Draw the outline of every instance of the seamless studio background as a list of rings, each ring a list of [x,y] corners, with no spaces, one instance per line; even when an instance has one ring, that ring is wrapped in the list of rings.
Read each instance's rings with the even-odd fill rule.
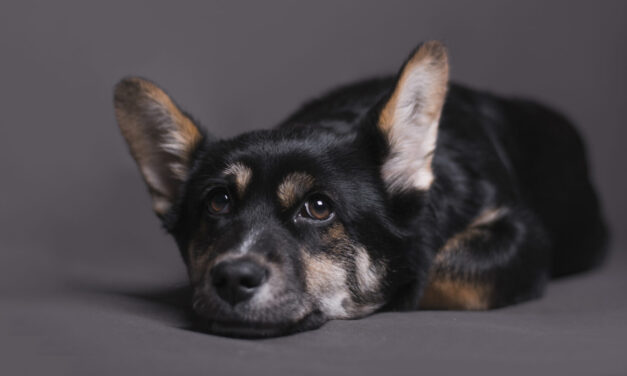
[[[42,373],[53,374],[239,374],[253,371],[259,374],[433,374],[523,374],[615,375],[627,373],[626,235],[627,199],[625,103],[627,98],[627,3],[623,1],[348,1],[180,2],[133,1],[81,2],[1,2],[0,12],[0,373],[5,375]],[[418,312],[378,314],[364,320],[331,322],[320,330],[283,338],[255,341],[221,338],[188,330],[185,308],[185,272],[173,241],[164,234],[150,208],[149,198],[115,124],[112,106],[112,86],[125,75],[141,75],[159,83],[212,133],[224,138],[247,130],[272,127],[304,101],[335,86],[369,76],[394,73],[414,46],[425,39],[442,39],[450,49],[453,80],[502,94],[532,97],[558,108],[575,121],[587,141],[591,166],[614,237],[607,266],[592,273],[554,282],[544,299],[490,312]]]

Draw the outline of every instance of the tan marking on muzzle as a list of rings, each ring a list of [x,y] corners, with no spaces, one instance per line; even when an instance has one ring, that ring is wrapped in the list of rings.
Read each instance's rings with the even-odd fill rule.
[[[356,247],[355,263],[356,277],[359,288],[362,292],[375,292],[379,290],[381,278],[382,278],[382,269],[372,262],[366,250],[362,247]]]
[[[304,197],[306,193],[313,188],[315,180],[311,175],[301,172],[296,172],[287,175],[277,189],[277,195],[280,204],[283,208],[287,209],[291,207]]]
[[[236,188],[239,198],[243,197],[252,177],[252,169],[240,162],[236,162],[227,167],[224,171],[224,175],[233,176],[235,179]]]
[[[330,318],[346,318],[348,315],[344,306],[345,301],[351,297],[346,282],[346,270],[336,261],[324,255],[312,255],[303,249],[303,261],[305,269],[306,288],[309,295],[318,303],[321,310]]]
[[[357,242],[351,239],[341,223],[334,223],[323,236],[325,243],[334,250],[334,255],[341,260],[344,259],[347,263],[351,258],[354,263],[357,282],[357,289],[363,293],[374,292],[379,289],[380,281],[384,272],[383,267],[372,261],[366,249]]]
[[[353,318],[362,317],[373,312],[384,303],[383,298],[378,292],[380,288],[384,267],[377,262],[373,262],[365,248],[357,242],[350,238],[344,227],[341,223],[335,223],[322,235],[322,239],[330,253],[322,255],[318,254],[312,255],[304,250],[303,261],[305,265],[308,292],[319,304],[324,312],[331,318]],[[354,268],[355,280],[348,279],[348,271]]]

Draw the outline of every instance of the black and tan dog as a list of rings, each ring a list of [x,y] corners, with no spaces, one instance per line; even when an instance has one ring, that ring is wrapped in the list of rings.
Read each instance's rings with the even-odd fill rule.
[[[396,78],[377,79],[346,86],[304,106],[275,129],[250,132],[228,140],[218,140],[204,133],[163,91],[149,81],[137,78],[123,79],[114,90],[117,121],[152,195],[153,209],[176,240],[188,269],[194,293],[193,308],[211,332],[237,336],[269,336],[316,328],[328,320],[358,318],[382,309],[489,309],[540,297],[548,278],[590,269],[602,259],[606,241],[606,231],[589,177],[582,142],[571,124],[557,113],[530,101],[501,98],[448,83],[448,54],[440,42],[425,42],[414,51]]]

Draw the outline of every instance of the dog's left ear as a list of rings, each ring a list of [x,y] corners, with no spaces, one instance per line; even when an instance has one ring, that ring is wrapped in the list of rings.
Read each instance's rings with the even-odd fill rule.
[[[447,90],[449,69],[446,48],[440,42],[431,41],[422,44],[417,48],[405,64],[400,73],[394,90],[380,112],[378,127],[388,143],[389,151],[383,164],[381,173],[388,190],[393,193],[428,189],[433,181],[433,173],[431,167],[438,131],[438,125]]]
[[[128,78],[121,81],[116,85],[114,95],[115,113],[119,127],[129,146],[132,155],[136,161],[152,197],[154,210],[158,216],[162,217],[167,213],[178,194],[181,186],[187,177],[191,162],[192,154],[202,140],[202,134],[190,118],[182,112],[165,92],[151,82],[140,78]]]

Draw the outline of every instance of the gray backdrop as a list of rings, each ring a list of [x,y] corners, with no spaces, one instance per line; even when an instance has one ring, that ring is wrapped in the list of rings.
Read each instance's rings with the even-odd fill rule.
[[[626,374],[627,323],[625,235],[622,231],[627,220],[627,191],[624,111],[627,97],[627,1],[318,1],[183,2],[1,2],[0,15],[0,373],[4,375],[37,373],[82,374],[237,374],[242,372],[308,374],[450,374],[454,372],[526,375],[539,370],[540,374]],[[587,139],[592,167],[614,235],[611,258],[604,270],[552,283],[545,299],[486,313],[454,312],[387,313],[356,321],[332,322],[320,330],[284,338],[256,341],[227,339],[189,331],[184,313],[185,273],[172,240],[165,236],[151,210],[148,196],[115,125],[111,102],[113,84],[125,75],[136,74],[156,80],[216,135],[227,137],[246,130],[273,126],[303,101],[341,83],[369,76],[395,72],[410,50],[425,39],[441,39],[450,47],[453,79],[481,88],[542,99],[574,119]]]

